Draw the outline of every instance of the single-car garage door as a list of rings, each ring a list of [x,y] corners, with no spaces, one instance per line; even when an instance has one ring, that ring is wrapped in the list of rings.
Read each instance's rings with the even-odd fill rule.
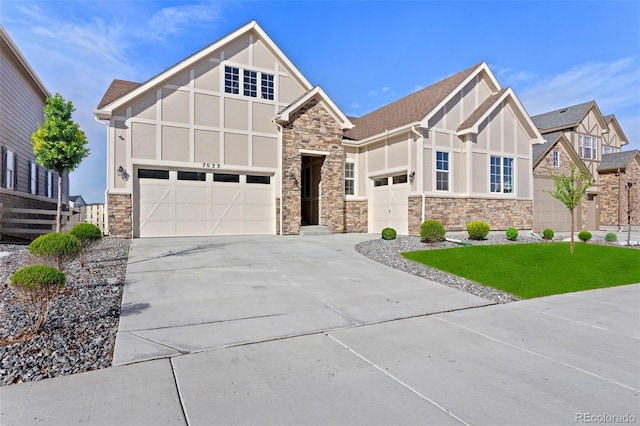
[[[373,187],[371,196],[369,200],[369,224],[368,231],[371,233],[380,233],[384,228],[389,227],[394,228],[399,235],[408,235],[408,201],[409,187],[406,174],[384,177],[373,179]]]
[[[137,169],[134,194],[134,237],[192,236],[260,234],[275,234],[275,198],[271,176],[246,175],[227,173],[223,173],[144,169]]]
[[[557,232],[571,232],[571,216],[563,203],[551,196],[548,192],[556,188],[551,178],[536,178],[534,181],[534,226],[533,230],[536,232],[542,232],[545,228],[549,228]],[[576,229],[581,229],[580,222],[576,220]],[[575,213],[577,219],[580,217],[578,210]]]

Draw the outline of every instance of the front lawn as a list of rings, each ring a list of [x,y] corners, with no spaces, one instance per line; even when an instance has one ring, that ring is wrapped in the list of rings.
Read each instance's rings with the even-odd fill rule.
[[[531,244],[492,245],[421,251],[402,253],[405,258],[442,270],[512,294],[524,299],[571,292],[629,284],[640,283],[640,250],[595,244],[575,243],[575,253],[569,254],[569,243],[536,243]]]

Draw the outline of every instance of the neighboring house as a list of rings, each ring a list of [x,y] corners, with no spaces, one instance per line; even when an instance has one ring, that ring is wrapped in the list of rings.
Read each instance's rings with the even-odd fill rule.
[[[0,25],[0,144],[1,150],[0,203],[5,208],[55,209],[57,202],[57,173],[46,170],[36,163],[31,143],[31,136],[44,121],[43,109],[49,93],[41,81],[6,32]],[[64,173],[62,201],[66,206],[68,199],[68,175]]]
[[[74,196],[69,196],[69,207],[72,208],[77,208],[86,206],[87,204],[81,195],[78,195]]]
[[[567,173],[569,160],[591,175],[593,182],[576,214],[576,229],[598,230],[601,225],[609,225],[600,219],[603,199],[610,199],[610,193],[603,197],[603,192],[614,190],[607,184],[603,184],[600,180],[599,167],[608,155],[619,152],[628,142],[618,122],[613,115],[603,116],[594,100],[585,103],[560,109],[531,117],[546,141],[544,146],[534,148],[534,178],[536,190],[534,200],[534,230],[539,231],[545,228],[551,228],[557,231],[570,231],[570,217],[566,212],[566,207],[559,201],[552,198],[546,191],[553,189],[552,175]]]
[[[442,221],[448,229],[463,229],[470,220],[486,220],[493,229],[532,228],[533,192],[531,145],[544,141],[512,90],[500,86],[486,63],[481,63],[360,118],[347,118],[319,86],[313,87],[255,22],[251,22],[142,84],[115,79],[93,114],[108,124],[107,198],[110,235],[124,237],[245,234],[299,234],[303,225],[324,225],[332,232],[380,232],[385,226],[395,227],[400,234],[418,234],[420,222],[431,217]]]
[[[603,160],[598,167],[600,186],[600,225],[606,227],[615,227],[619,230],[629,223],[628,213],[631,212],[631,218],[630,222],[632,226],[640,226],[640,150],[631,150],[603,155]]]

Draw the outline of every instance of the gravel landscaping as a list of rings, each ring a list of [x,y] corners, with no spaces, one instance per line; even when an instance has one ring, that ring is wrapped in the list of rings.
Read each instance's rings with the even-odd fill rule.
[[[100,241],[89,251],[84,268],[76,259],[65,268],[67,283],[61,294],[53,302],[48,318],[40,335],[31,338],[27,333],[30,325],[23,306],[17,298],[18,294],[10,285],[10,276],[21,267],[38,262],[29,254],[27,245],[0,244],[0,252],[9,253],[0,259],[0,386],[78,373],[107,367],[111,365],[120,314],[122,293],[125,277],[130,240],[106,238]]]

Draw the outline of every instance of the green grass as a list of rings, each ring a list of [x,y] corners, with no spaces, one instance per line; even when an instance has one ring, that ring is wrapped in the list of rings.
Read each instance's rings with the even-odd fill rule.
[[[569,253],[569,243],[539,243],[533,244],[492,245],[421,251],[402,253],[405,258],[475,281],[484,285],[510,293],[524,299],[564,293],[636,283],[640,283],[640,250],[594,244],[576,243],[574,254]]]

